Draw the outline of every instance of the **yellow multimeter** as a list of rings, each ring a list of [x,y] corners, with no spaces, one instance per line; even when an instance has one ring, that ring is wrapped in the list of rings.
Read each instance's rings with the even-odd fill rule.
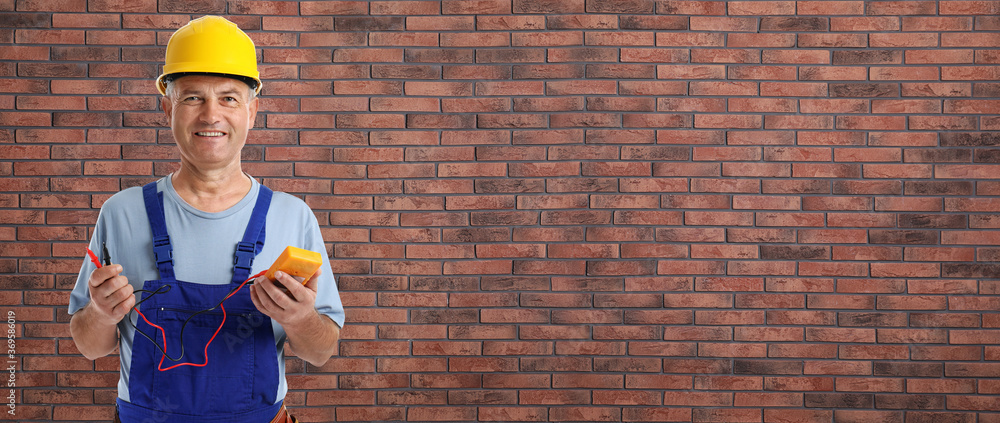
[[[276,281],[274,273],[279,270],[295,277],[304,277],[302,283],[305,285],[308,281],[322,265],[322,256],[316,252],[291,246],[288,246],[275,261],[266,273],[265,276],[272,281]]]

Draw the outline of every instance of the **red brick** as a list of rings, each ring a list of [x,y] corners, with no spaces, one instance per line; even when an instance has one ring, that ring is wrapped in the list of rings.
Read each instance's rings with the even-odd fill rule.
[[[700,407],[724,407],[733,405],[733,397],[729,394],[718,392],[699,392],[695,391],[690,395],[681,396],[671,395],[665,395],[663,405]]]
[[[691,191],[699,193],[705,192],[726,193],[731,193],[754,194],[759,192],[759,181],[748,179],[741,180],[721,179],[703,179],[692,180],[691,185]]]
[[[867,37],[863,34],[833,34],[811,33],[804,33],[799,36],[798,46],[802,48],[862,48],[867,47]]]
[[[941,6],[940,14],[948,15],[994,15],[1000,12],[1000,5],[993,1],[957,1]]]
[[[935,3],[927,1],[915,1],[911,2],[899,1],[889,1],[879,4],[868,4],[866,8],[866,13],[872,15],[919,15],[934,14]]]
[[[476,17],[475,23],[469,28],[470,30],[477,26],[481,30],[537,30],[545,28],[544,18],[540,16],[528,15],[519,15],[511,16],[480,16]],[[439,19],[437,16],[431,19]]]
[[[544,421],[547,415],[547,408],[541,407],[525,407],[478,407],[478,417],[480,421],[501,421],[505,422],[514,421]]]
[[[619,21],[615,15],[609,14],[596,14],[590,15],[575,14],[571,15],[559,15],[548,17],[546,26],[550,29],[561,30],[585,29],[598,30],[611,30],[616,29],[619,25]],[[581,0],[561,0],[568,1],[581,2]],[[528,0],[518,0],[526,2]]]

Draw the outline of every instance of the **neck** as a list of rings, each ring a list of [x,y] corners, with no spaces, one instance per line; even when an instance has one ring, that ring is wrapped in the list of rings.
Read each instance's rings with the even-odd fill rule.
[[[198,170],[184,164],[173,174],[171,179],[174,189],[183,200],[196,209],[207,212],[218,212],[228,209],[237,203],[248,194],[252,186],[252,180],[238,167],[234,170],[229,169],[207,172]]]

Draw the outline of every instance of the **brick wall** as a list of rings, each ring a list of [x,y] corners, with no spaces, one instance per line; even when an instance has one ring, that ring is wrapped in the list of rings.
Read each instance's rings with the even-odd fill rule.
[[[116,391],[117,356],[91,362],[79,355],[69,336],[66,304],[98,207],[113,193],[169,173],[178,160],[153,85],[171,31],[200,13],[224,14],[242,26],[258,44],[265,82],[259,123],[244,152],[246,169],[272,187],[304,197],[320,219],[348,315],[338,356],[320,369],[289,359],[290,405],[302,421],[513,421],[1000,422],[1000,299],[1000,165],[1000,1],[732,1],[590,0],[306,1],[0,0],[0,305],[14,313],[17,421],[109,420]]]

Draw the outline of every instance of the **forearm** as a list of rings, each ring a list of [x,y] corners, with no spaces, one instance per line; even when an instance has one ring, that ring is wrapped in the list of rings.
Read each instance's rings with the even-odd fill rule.
[[[71,334],[77,347],[86,358],[94,360],[112,353],[117,346],[118,342],[117,326],[113,324],[109,325],[100,321],[93,312],[92,306],[89,304],[72,315],[70,323]]]
[[[318,367],[326,363],[335,352],[339,338],[339,327],[332,319],[317,312],[314,316],[296,325],[291,325],[285,328],[289,344],[296,355],[313,365]]]

